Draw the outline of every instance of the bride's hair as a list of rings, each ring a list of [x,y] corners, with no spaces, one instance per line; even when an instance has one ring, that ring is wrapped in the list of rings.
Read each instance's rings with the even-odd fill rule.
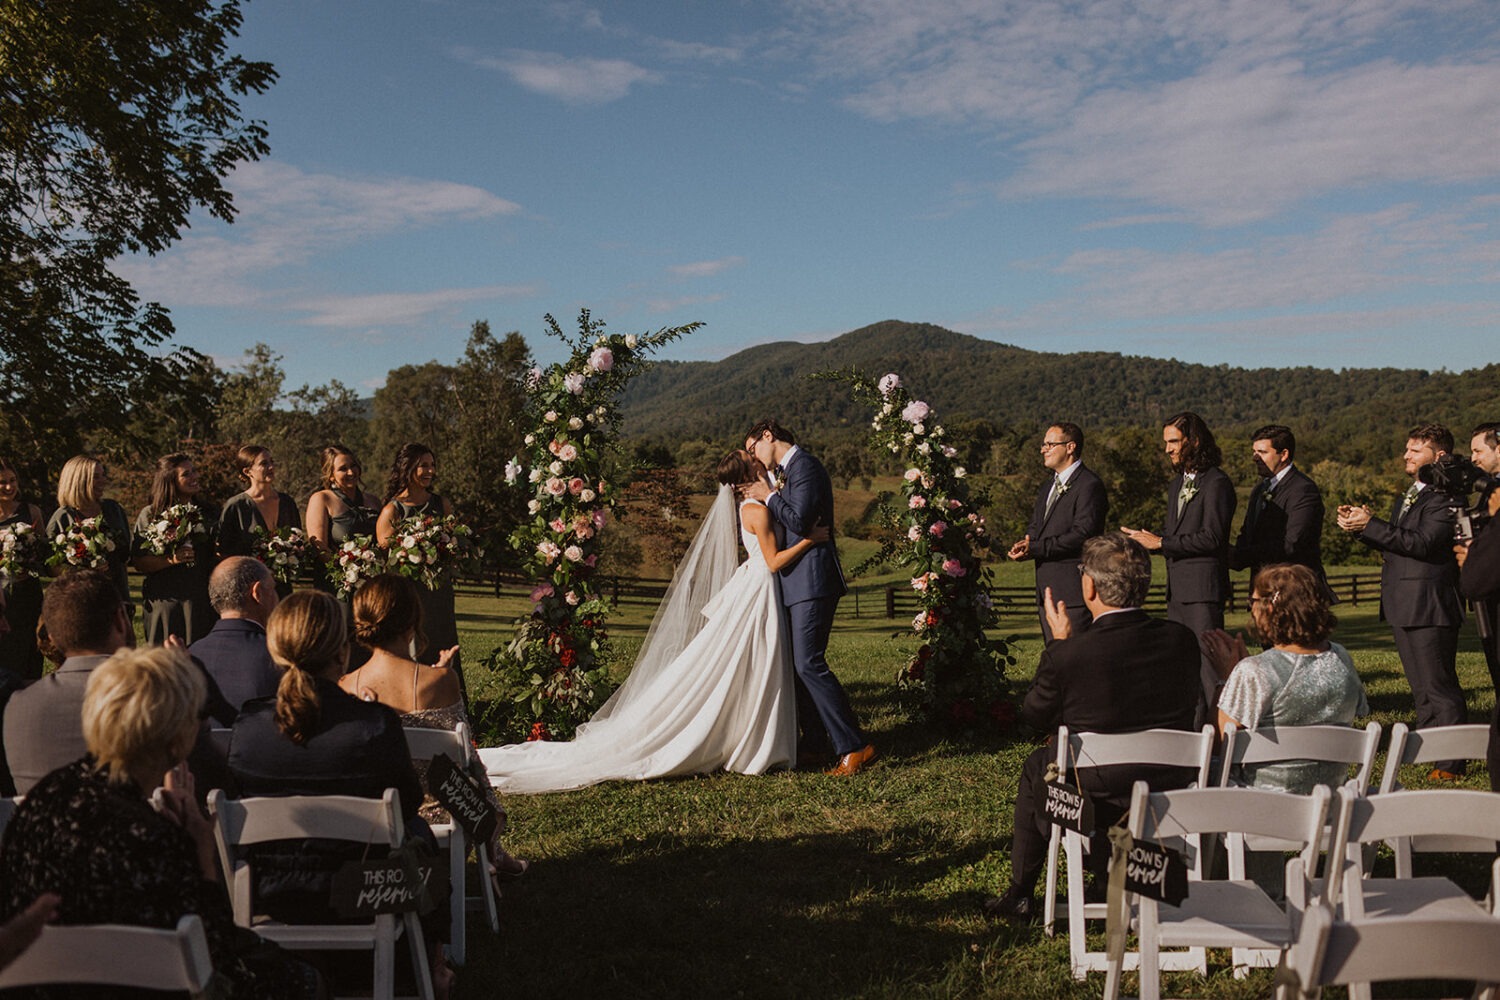
[[[729,485],[738,485],[755,481],[761,474],[759,464],[749,452],[735,448],[721,459],[717,468],[717,479],[719,483]]]

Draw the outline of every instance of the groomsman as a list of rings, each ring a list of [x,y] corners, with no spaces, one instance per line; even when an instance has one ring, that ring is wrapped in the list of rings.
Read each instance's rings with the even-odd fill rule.
[[[1026,534],[1007,551],[1010,560],[1034,559],[1036,600],[1044,641],[1049,645],[1055,638],[1049,622],[1045,595],[1049,587],[1054,600],[1063,602],[1074,634],[1082,633],[1093,619],[1083,599],[1080,570],[1080,558],[1084,541],[1103,532],[1108,510],[1107,496],[1100,478],[1081,463],[1085,435],[1075,423],[1060,422],[1048,428],[1041,444],[1042,461],[1053,474],[1040,488]]]
[[[1166,559],[1168,620],[1188,626],[1196,636],[1224,626],[1224,604],[1229,595],[1228,567],[1231,523],[1237,502],[1233,484],[1220,467],[1222,455],[1210,429],[1198,414],[1186,410],[1169,418],[1163,426],[1163,449],[1176,475],[1168,486],[1166,514],[1161,534],[1122,526],[1122,531],[1150,551],[1160,551]],[[1200,676],[1209,715],[1216,704],[1220,681],[1212,665],[1205,656],[1200,663]]]
[[[1316,484],[1294,465],[1295,439],[1292,431],[1283,425],[1266,425],[1252,433],[1252,452],[1260,479],[1251,491],[1245,519],[1230,556],[1230,568],[1249,569],[1252,577],[1262,566],[1285,563],[1304,565],[1311,569],[1327,590],[1326,575],[1321,559],[1321,535],[1325,512],[1324,502]]]
[[[1374,516],[1368,507],[1339,506],[1337,524],[1383,555],[1380,614],[1391,625],[1397,650],[1414,696],[1417,728],[1462,724],[1467,721],[1466,701],[1456,674],[1456,652],[1463,615],[1453,543],[1455,498],[1416,479],[1420,468],[1453,451],[1453,435],[1442,425],[1424,424],[1410,429],[1403,457],[1406,474],[1414,478],[1409,488],[1394,502],[1388,521]],[[1434,780],[1453,780],[1464,772],[1463,761],[1437,762],[1430,776]]]

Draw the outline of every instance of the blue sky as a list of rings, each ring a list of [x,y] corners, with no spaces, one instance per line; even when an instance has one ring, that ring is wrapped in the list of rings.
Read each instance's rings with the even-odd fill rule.
[[[290,386],[336,379],[367,392],[395,365],[458,358],[473,320],[523,333],[544,362],[557,354],[540,321],[550,311],[566,325],[583,305],[623,334],[702,319],[707,327],[668,349],[671,359],[717,359],[768,341],[819,341],[885,318],[927,322],[1042,351],[1108,350],[1231,365],[1466,368],[1497,358],[1500,304],[1500,5],[1488,0],[1098,0],[657,0],[600,4],[514,0],[249,0],[238,51],[277,65],[280,82],[244,108],[269,126],[272,155],[230,178],[241,216],[233,227],[202,217],[167,254],[121,263],[140,291],[172,309],[180,339],[231,365],[257,340],[283,354]]]

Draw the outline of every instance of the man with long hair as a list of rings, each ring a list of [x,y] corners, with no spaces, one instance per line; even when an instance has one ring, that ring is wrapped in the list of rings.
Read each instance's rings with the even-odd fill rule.
[[[1160,552],[1166,560],[1168,620],[1188,626],[1196,636],[1224,626],[1224,603],[1230,595],[1228,572],[1231,524],[1237,503],[1233,484],[1220,467],[1222,456],[1212,433],[1201,416],[1185,410],[1169,418],[1163,425],[1163,450],[1175,474],[1168,487],[1165,522],[1160,533],[1121,527],[1123,531],[1149,551]],[[1219,686],[1218,675],[1205,657],[1200,670],[1207,712],[1211,715]]]

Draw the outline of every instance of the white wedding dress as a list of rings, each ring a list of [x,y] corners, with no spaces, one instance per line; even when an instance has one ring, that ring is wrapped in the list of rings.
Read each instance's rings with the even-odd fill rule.
[[[733,535],[737,520],[732,488],[725,486],[674,577],[630,675],[594,717],[578,729],[572,742],[532,742],[482,749],[478,752],[494,786],[504,792],[534,793],[578,788],[608,780],[633,780],[725,770],[754,775],[793,761],[796,747],[795,696],[776,576],[768,569],[755,534],[738,528],[749,558],[740,565]]]

